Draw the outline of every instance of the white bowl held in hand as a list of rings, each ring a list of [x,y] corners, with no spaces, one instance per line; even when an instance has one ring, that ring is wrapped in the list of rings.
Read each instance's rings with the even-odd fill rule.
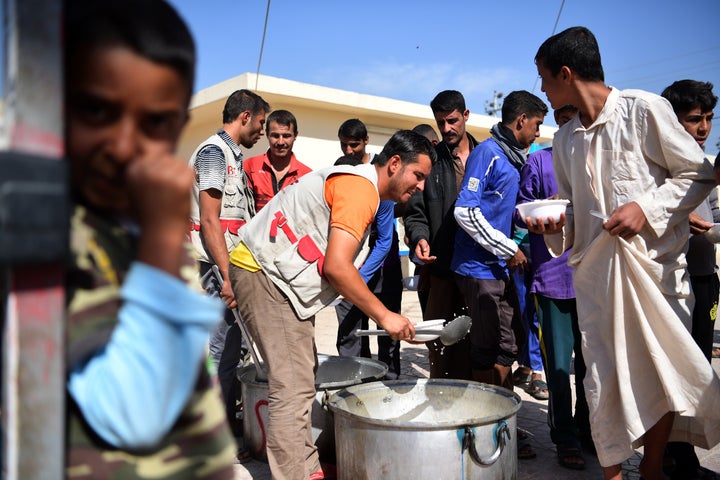
[[[531,216],[533,226],[536,222],[536,218],[541,217],[544,221],[544,223],[548,223],[550,218],[557,223],[560,219],[560,215],[565,212],[566,208],[569,203],[569,200],[563,199],[551,199],[546,200],[538,200],[526,203],[515,205],[523,220]]]
[[[712,227],[707,231],[704,234],[708,241],[712,243],[720,243],[720,223],[714,223]]]

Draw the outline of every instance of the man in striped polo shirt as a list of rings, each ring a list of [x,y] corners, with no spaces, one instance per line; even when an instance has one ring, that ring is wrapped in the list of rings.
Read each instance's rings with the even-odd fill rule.
[[[225,404],[227,417],[235,435],[239,437],[240,429],[236,421],[236,369],[247,348],[243,348],[240,330],[231,311],[237,306],[228,278],[229,252],[238,244],[238,229],[254,215],[254,202],[243,172],[243,156],[240,147],[251,148],[264,134],[265,115],[271,110],[269,104],[258,95],[244,89],[233,92],[227,99],[223,112],[223,127],[197,147],[190,160],[190,166],[195,170],[190,221],[190,237],[200,264],[201,283],[208,293],[220,297],[228,307],[225,314],[225,321],[220,323],[210,339],[210,351],[216,364]],[[216,264],[225,280],[220,284],[211,269]]]

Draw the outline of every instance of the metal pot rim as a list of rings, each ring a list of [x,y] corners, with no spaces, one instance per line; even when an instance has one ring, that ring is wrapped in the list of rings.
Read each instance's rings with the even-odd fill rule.
[[[405,430],[444,430],[450,428],[455,429],[459,427],[487,425],[496,423],[501,420],[511,418],[519,411],[522,402],[519,395],[504,388],[468,380],[440,379],[404,379],[400,380],[379,381],[350,386],[333,393],[327,401],[327,405],[332,413],[356,421],[367,424],[384,427],[401,428]],[[470,388],[490,392],[504,397],[513,402],[512,408],[500,415],[496,414],[443,421],[423,422],[416,421],[412,422],[389,419],[379,419],[350,412],[339,405],[342,401],[359,393],[382,389],[397,389],[405,387],[418,387],[416,386],[445,388],[452,387]]]
[[[335,362],[339,363],[350,362],[363,365],[370,366],[375,370],[375,374],[360,378],[348,379],[344,379],[336,381],[327,381],[320,383],[315,382],[315,387],[317,391],[328,390],[336,390],[342,388],[369,382],[383,378],[387,374],[388,368],[386,364],[377,360],[361,357],[346,357],[317,354],[318,364],[318,368],[325,363],[331,363]],[[267,386],[267,381],[258,381],[255,374],[256,372],[254,365],[250,364],[242,367],[238,369],[237,377],[240,382],[255,385]]]

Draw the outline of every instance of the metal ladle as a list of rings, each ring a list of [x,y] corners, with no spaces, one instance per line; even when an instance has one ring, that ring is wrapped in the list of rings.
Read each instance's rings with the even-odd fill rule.
[[[446,346],[452,345],[463,339],[469,332],[472,322],[471,318],[466,315],[461,315],[450,321],[440,329],[436,326],[431,326],[424,329],[421,323],[415,327],[416,336],[423,335],[423,341],[431,341],[439,338],[442,344]],[[390,335],[385,329],[367,330],[358,329],[353,332],[357,336],[366,336],[377,335],[381,336]]]

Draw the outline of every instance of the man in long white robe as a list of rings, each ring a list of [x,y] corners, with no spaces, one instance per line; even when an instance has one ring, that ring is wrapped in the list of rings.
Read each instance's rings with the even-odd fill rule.
[[[686,441],[707,449],[720,442],[720,381],[693,340],[689,331],[693,299],[686,272],[685,253],[689,236],[688,215],[707,195],[714,185],[712,167],[690,135],[680,125],[668,102],[659,96],[638,90],[619,91],[605,86],[597,43],[591,32],[583,27],[574,27],[547,39],[535,57],[543,88],[554,109],[569,103],[579,108],[579,116],[561,128],[553,140],[553,157],[560,197],[572,200],[565,218],[534,229],[535,233],[543,233],[551,253],[558,255],[573,245],[569,263],[575,268],[574,282],[584,355],[588,370],[584,380],[593,437],[607,479],[621,478],[620,464],[633,454],[633,448],[646,445],[641,472],[646,478],[659,478],[664,445],[668,438]],[[590,214],[594,209],[606,217],[606,222]],[[598,56],[582,56],[595,50]]]

